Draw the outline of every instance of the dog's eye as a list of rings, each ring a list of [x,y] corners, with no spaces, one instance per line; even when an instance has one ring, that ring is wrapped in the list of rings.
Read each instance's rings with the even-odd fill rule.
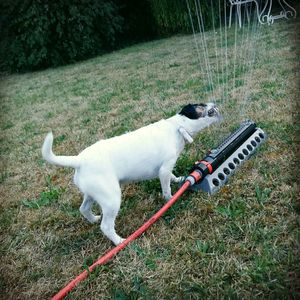
[[[196,109],[196,111],[199,117],[201,117],[205,115],[205,107],[199,106],[197,106]]]

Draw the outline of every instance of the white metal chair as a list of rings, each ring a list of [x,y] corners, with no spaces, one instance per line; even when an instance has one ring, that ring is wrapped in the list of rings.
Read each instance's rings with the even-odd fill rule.
[[[242,25],[242,21],[241,6],[244,5],[245,5],[245,9],[247,17],[248,22],[250,21],[250,17],[248,8],[249,4],[249,3],[254,2],[254,3],[256,7],[256,11],[258,20],[260,21],[260,17],[259,6],[258,0],[229,0],[231,5],[230,7],[229,22],[229,29],[231,26],[232,16],[232,12],[234,5],[236,8],[237,12],[237,16],[239,24],[240,29]]]
[[[270,25],[274,23],[274,20],[283,18],[287,19],[292,18],[296,18],[297,13],[295,9],[289,4],[284,0],[277,0],[277,2],[280,6],[282,10],[281,10],[279,14],[275,15],[272,15],[272,11],[273,1],[271,0],[265,0],[265,4],[260,14],[260,21],[262,24],[266,24]]]

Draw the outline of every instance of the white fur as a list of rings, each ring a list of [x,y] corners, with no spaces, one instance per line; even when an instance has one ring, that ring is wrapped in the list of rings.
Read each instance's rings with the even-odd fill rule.
[[[44,159],[53,164],[75,168],[74,182],[85,196],[80,211],[85,218],[92,223],[99,221],[101,216],[92,215],[91,208],[94,201],[101,206],[103,215],[101,223],[101,229],[106,236],[115,244],[120,244],[123,240],[115,231],[115,220],[120,208],[121,202],[121,191],[120,184],[135,181],[145,180],[159,177],[164,198],[168,200],[172,197],[170,185],[171,181],[178,182],[182,179],[176,177],[171,173],[178,157],[184,148],[186,142],[193,142],[192,137],[201,130],[219,120],[218,116],[212,117],[202,117],[196,120],[190,119],[182,115],[176,114],[175,116],[149,125],[132,132],[105,140],[101,140],[82,151],[78,156],[57,156],[52,153],[53,136],[50,132],[46,137],[42,149],[42,154]],[[208,104],[208,109],[212,107],[212,104]]]

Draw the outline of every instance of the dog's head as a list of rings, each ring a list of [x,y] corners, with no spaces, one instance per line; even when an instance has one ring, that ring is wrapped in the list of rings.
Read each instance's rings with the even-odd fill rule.
[[[210,117],[208,118],[214,117],[218,117],[220,116],[219,111],[215,104],[213,103],[209,103],[205,104],[202,103],[198,104],[189,104],[183,107],[179,114],[184,116],[192,120],[196,120],[201,118]]]
[[[183,107],[179,114],[179,115],[183,117],[185,123],[190,134],[194,134],[205,128],[212,124],[221,120],[221,116],[217,107],[214,103],[207,103],[205,104],[201,103],[199,104],[189,104]]]

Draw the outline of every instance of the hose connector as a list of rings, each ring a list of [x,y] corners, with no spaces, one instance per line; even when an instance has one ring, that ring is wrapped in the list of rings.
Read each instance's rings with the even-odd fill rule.
[[[203,176],[202,173],[199,169],[195,169],[192,173],[190,173],[188,177],[184,180],[187,181],[189,181],[191,186],[195,184],[196,182],[200,181]]]

